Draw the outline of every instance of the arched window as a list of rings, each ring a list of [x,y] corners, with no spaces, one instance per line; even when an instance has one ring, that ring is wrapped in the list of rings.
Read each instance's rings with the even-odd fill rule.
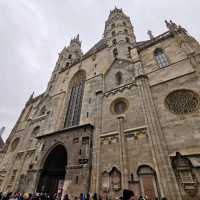
[[[123,84],[122,83],[122,73],[121,72],[117,72],[115,76],[116,80],[116,84],[119,85]]]
[[[141,166],[140,168],[139,166],[138,173],[139,179],[141,188],[142,196],[148,196],[149,199],[154,199],[159,198],[160,195],[159,194],[158,185],[155,171],[150,167],[148,166]]]
[[[117,44],[117,40],[115,39],[114,38],[112,42],[114,46],[115,45]]]
[[[71,59],[72,57],[71,53],[68,57],[68,59]]]
[[[129,41],[131,40],[127,37],[125,38],[127,43],[131,42]]]
[[[116,32],[114,31],[112,31],[112,36],[115,36],[116,34]]]
[[[118,51],[116,47],[113,51],[113,56],[116,58],[118,55]]]
[[[117,191],[119,191],[121,188],[121,174],[119,170],[115,167],[114,166],[110,173],[110,178],[112,190]]]
[[[167,56],[166,55],[163,51],[162,49],[156,49],[154,52],[154,54],[156,61],[158,64],[160,68],[165,67],[169,65],[169,61]]]
[[[32,134],[33,136],[37,136],[40,130],[40,126],[37,126],[33,129]]]
[[[128,48],[128,58],[131,58],[131,49],[133,48],[129,47]]]
[[[84,87],[86,76],[85,72],[83,71],[79,71],[72,79],[70,83],[69,90],[70,98],[69,100],[67,113],[65,121],[65,127],[69,127],[78,125],[80,120],[81,109],[82,105],[82,100],[84,91]]]

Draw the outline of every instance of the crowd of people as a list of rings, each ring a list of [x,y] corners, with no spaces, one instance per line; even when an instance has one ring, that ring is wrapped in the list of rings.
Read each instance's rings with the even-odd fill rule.
[[[102,196],[102,197],[97,195],[96,193],[92,194],[83,194],[81,193],[79,197],[75,197],[72,199],[70,198],[68,194],[65,194],[63,197],[62,194],[56,193],[52,195],[50,195],[46,193],[37,193],[33,194],[27,193],[23,193],[23,194],[19,192],[14,193],[10,192],[0,192],[0,200],[112,200],[110,199]],[[115,199],[118,200],[158,200],[157,198],[155,199],[151,199],[141,196],[138,198],[137,199],[133,191],[129,190],[124,190],[123,192],[123,196]],[[166,198],[162,198],[161,200],[167,200]]]

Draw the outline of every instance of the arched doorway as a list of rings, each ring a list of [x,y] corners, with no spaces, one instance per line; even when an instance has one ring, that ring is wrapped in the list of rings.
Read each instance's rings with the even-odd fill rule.
[[[65,147],[62,145],[57,145],[49,154],[47,158],[46,159],[40,178],[37,190],[37,192],[42,192],[52,194],[57,192],[60,186],[61,188],[63,184],[65,176],[65,167],[67,164],[67,153]]]

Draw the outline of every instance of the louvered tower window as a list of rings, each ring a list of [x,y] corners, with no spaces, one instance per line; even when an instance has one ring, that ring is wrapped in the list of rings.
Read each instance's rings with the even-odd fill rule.
[[[65,127],[69,127],[79,125],[81,111],[83,94],[84,92],[84,88],[85,80],[86,76],[84,71],[79,71],[72,79],[69,88],[70,99],[69,100],[67,113],[65,121]]]

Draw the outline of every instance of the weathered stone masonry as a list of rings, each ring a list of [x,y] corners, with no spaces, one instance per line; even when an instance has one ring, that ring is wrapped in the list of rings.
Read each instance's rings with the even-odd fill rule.
[[[114,198],[120,196],[123,189],[129,188],[135,191],[136,195],[145,195],[151,198],[160,198],[165,197],[171,200],[200,200],[200,146],[200,47],[198,42],[182,27],[171,21],[166,21],[167,31],[155,37],[149,32],[150,39],[142,42],[136,40],[134,29],[128,16],[120,9],[115,8],[110,14],[105,24],[104,37],[87,52],[83,55],[79,35],[71,40],[70,45],[64,48],[61,52],[45,92],[37,97],[31,95],[5,144],[1,147],[0,156],[0,191],[43,192],[56,192],[61,188],[73,197],[77,196],[81,193],[94,192]]]

